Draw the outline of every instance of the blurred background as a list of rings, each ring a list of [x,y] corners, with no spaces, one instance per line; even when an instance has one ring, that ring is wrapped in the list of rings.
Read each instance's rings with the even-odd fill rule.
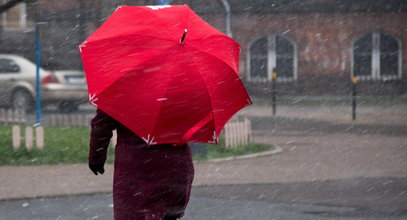
[[[356,1],[346,0],[308,0],[304,1],[284,0],[259,0],[253,1],[231,0],[202,0],[198,1],[172,0],[170,4],[187,4],[207,22],[236,40],[242,47],[240,66],[241,75],[252,95],[263,96],[269,93],[273,68],[277,73],[277,81],[284,95],[349,95],[351,88],[349,84],[352,75],[360,78],[360,94],[371,96],[389,95],[394,96],[406,94],[405,81],[403,74],[406,64],[403,59],[406,55],[403,45],[405,39],[406,3],[401,0]],[[36,1],[14,1],[20,2],[1,14],[1,53],[9,53],[22,56],[35,61],[35,23],[41,22],[41,66],[47,69],[82,69],[77,46],[99,27],[110,14],[120,5],[153,5],[158,3],[154,0],[120,1],[96,0],[75,0],[69,1],[40,0]]]
[[[253,100],[253,104],[239,112],[232,122],[250,121],[250,132],[234,134],[247,137],[248,142],[236,142],[234,147],[193,145],[196,162],[196,175],[192,197],[185,219],[407,219],[407,49],[407,2],[403,0],[176,0],[167,1],[145,0],[0,0],[0,179],[0,219],[84,219],[112,219],[111,184],[112,164],[107,165],[107,174],[100,178],[92,177],[86,166],[90,119],[95,109],[89,105],[85,78],[77,46],[99,27],[119,5],[131,5],[186,4],[207,22],[222,32],[233,38],[241,45],[240,76]],[[25,139],[30,132],[23,129],[36,123],[44,126],[44,143],[26,144],[39,138],[35,130],[30,140]],[[39,68],[40,76],[41,104],[37,103],[36,73]],[[21,142],[14,142],[12,125],[19,125]],[[40,208],[45,203],[55,211]],[[69,198],[48,196],[80,195]],[[115,159],[111,148],[109,162]],[[243,159],[235,159],[242,155],[253,155]],[[79,210],[77,216],[68,210]]]

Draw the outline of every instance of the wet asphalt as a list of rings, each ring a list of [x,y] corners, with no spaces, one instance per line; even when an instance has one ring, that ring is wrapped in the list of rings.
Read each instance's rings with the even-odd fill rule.
[[[185,220],[233,220],[255,219],[259,220],[282,219],[302,219],[306,220],[321,219],[407,219],[407,178],[353,178],[355,179],[289,183],[254,184],[232,185],[204,186],[193,186],[191,199],[186,211]],[[9,220],[32,220],[36,219],[41,220],[107,219],[113,219],[112,194],[90,194],[83,195],[60,197],[49,197],[0,201],[0,219]]]
[[[256,184],[233,184],[227,185],[193,186],[192,195],[184,220],[193,220],[254,219],[259,220],[282,219],[304,220],[333,219],[407,219],[407,178],[400,174],[401,177],[363,177],[336,179],[318,179],[314,181],[260,183]],[[31,219],[113,219],[112,194],[90,194],[62,197],[49,197],[0,201],[0,220]],[[250,115],[256,136],[291,136],[295,137],[304,136],[315,137],[340,133],[357,137],[392,137],[404,140],[407,130],[407,125],[402,123],[356,123],[349,121],[339,123],[306,117],[267,117]],[[405,155],[405,148],[400,147],[401,155]],[[47,112],[43,117],[47,118]],[[91,109],[86,111],[91,113]]]

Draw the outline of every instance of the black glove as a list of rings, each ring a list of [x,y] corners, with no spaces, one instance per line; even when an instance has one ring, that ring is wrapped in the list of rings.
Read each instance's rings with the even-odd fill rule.
[[[88,164],[89,167],[92,172],[96,175],[98,175],[98,173],[103,174],[104,174],[105,170],[104,169],[104,163],[100,164]]]

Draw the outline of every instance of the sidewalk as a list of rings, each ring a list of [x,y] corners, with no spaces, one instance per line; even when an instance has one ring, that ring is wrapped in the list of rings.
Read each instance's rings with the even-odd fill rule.
[[[253,123],[255,141],[270,144],[274,144],[282,148],[283,152],[275,155],[220,162],[201,162],[195,164],[195,176],[194,185],[246,184],[251,183],[285,183],[334,179],[389,177],[407,177],[407,134],[407,116],[407,105],[400,104],[396,106],[360,106],[357,121],[350,121],[350,108],[346,106],[318,106],[284,105],[278,106],[276,119],[271,117],[271,107],[264,105],[250,106],[238,114],[250,118]],[[111,192],[112,186],[113,165],[106,165],[106,173],[101,176],[94,176],[88,169],[86,164],[77,164],[73,165],[15,166],[0,166],[0,199],[5,199],[93,193],[104,192]]]

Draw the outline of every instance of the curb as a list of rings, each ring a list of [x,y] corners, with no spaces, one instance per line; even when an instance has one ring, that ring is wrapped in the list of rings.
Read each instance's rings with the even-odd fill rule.
[[[279,153],[283,151],[281,147],[275,146],[275,149],[273,150],[268,151],[264,152],[251,154],[239,156],[230,157],[215,159],[210,160],[206,161],[197,161],[195,162],[202,163],[215,163],[229,161],[234,160],[245,159],[254,158],[258,157],[271,155]]]

